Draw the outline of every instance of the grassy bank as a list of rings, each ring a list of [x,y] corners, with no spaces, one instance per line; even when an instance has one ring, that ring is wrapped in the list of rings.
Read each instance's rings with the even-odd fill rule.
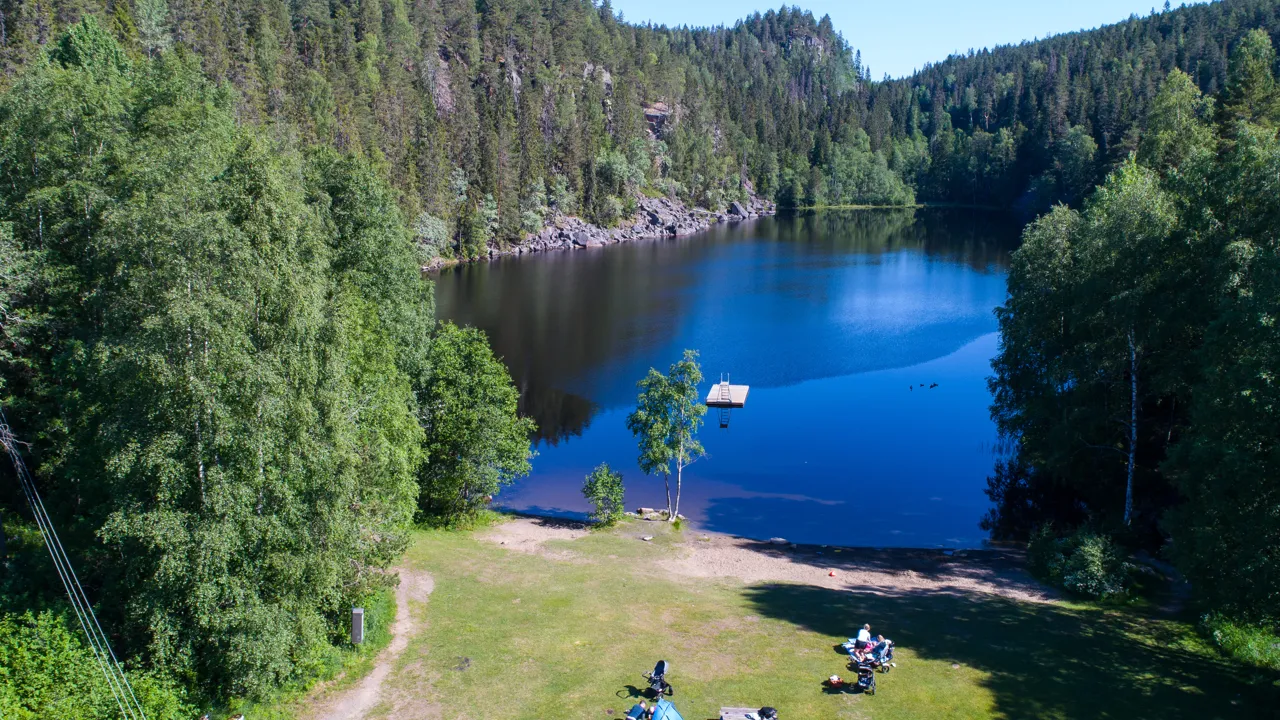
[[[615,718],[634,702],[643,681],[639,675],[661,657],[671,662],[676,704],[689,720],[715,717],[720,705],[778,706],[786,718],[1233,718],[1270,717],[1273,688],[1245,680],[1183,622],[1147,616],[1136,610],[1064,603],[1024,603],[979,593],[848,591],[813,585],[698,579],[674,575],[660,568],[662,560],[698,541],[695,533],[680,535],[657,523],[636,523],[573,540],[549,541],[536,552],[515,551],[469,532],[424,531],[405,558],[407,566],[433,574],[436,588],[426,607],[425,628],[412,641],[388,683],[390,696],[371,717],[516,718]],[[880,678],[879,693],[873,697],[824,691],[822,680],[833,673],[849,676],[834,646],[864,620],[899,642],[898,669]]]

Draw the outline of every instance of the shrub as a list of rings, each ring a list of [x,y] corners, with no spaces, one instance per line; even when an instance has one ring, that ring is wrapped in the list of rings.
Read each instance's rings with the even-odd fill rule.
[[[1087,597],[1100,599],[1124,593],[1128,565],[1110,538],[1083,528],[1063,537],[1055,535],[1052,525],[1046,524],[1034,532],[1028,546],[1029,568],[1034,575],[1044,581],[1073,593]]]
[[[35,720],[39,718],[58,718],[66,720],[88,720],[118,716],[116,702],[100,666],[92,653],[81,641],[78,631],[73,631],[60,616],[45,611],[37,615],[28,613],[0,617],[0,713],[0,717],[16,720]],[[153,675],[134,671],[127,674],[138,700],[149,717],[158,720],[177,720],[193,717],[195,713],[172,683]]]
[[[605,227],[613,227],[623,215],[623,205],[620,199],[614,196],[607,196],[601,199],[595,219],[598,225]]]
[[[604,527],[612,526],[622,518],[624,511],[624,487],[621,474],[613,471],[607,463],[602,463],[586,477],[582,491],[584,496],[593,506],[590,516],[595,522]]]
[[[635,189],[643,184],[645,179],[643,168],[632,164],[626,155],[617,151],[608,151],[599,155],[596,159],[596,175],[600,186],[608,195],[624,195],[631,194]]]
[[[687,193],[687,189],[683,183],[667,178],[659,178],[652,183],[654,190],[658,193],[655,197],[667,197],[673,199],[678,199],[684,197]]]
[[[1055,583],[1055,573],[1060,563],[1061,558],[1058,538],[1053,531],[1053,525],[1046,523],[1032,532],[1027,548],[1028,562],[1028,569],[1036,577],[1047,582]]]
[[[447,248],[451,240],[451,233],[449,224],[444,220],[423,211],[416,219],[413,228],[415,236],[424,258],[428,261],[437,257]]]
[[[526,233],[536,233],[544,227],[545,218],[548,210],[547,205],[547,194],[544,182],[541,178],[537,178],[531,184],[526,195],[520,201],[520,220],[521,230]]]
[[[557,174],[553,177],[547,200],[557,213],[564,215],[571,215],[576,209],[576,196],[567,179],[562,175]]]
[[[1280,628],[1268,627],[1237,622],[1218,614],[1214,613],[1203,616],[1202,624],[1215,643],[1234,659],[1240,662],[1275,671],[1280,671]]]
[[[533,234],[539,232],[544,226],[544,218],[542,214],[532,210],[526,210],[521,213],[520,220],[521,230],[528,234]]]

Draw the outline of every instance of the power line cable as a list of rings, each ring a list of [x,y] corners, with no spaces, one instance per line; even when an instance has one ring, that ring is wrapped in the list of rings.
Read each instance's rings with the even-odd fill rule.
[[[7,420],[0,409],[0,437],[14,462],[16,472],[19,478],[21,487],[54,563],[54,568],[67,591],[74,612],[85,633],[100,669],[107,678],[109,686],[116,698],[117,704],[121,704],[119,689],[114,673],[110,672],[103,658],[96,633],[90,631],[80,596],[72,592],[70,578],[63,560],[63,555],[53,543],[47,513],[33,492],[34,488],[25,465],[17,454],[17,443],[8,427]],[[126,709],[121,706],[122,714]]]
[[[0,407],[0,441],[9,455],[25,497],[31,509],[54,564],[55,570],[66,591],[78,620],[123,717],[127,720],[146,720],[146,716],[119,661],[116,657],[65,551],[31,476],[18,450],[18,442],[12,432],[2,407]]]
[[[106,638],[92,613],[92,608],[70,566],[69,561],[28,471],[17,450],[18,443],[10,430],[2,409],[0,409],[0,438],[10,455],[24,493],[49,551],[56,571],[68,595],[77,618],[88,640],[96,661],[105,678],[116,702],[126,720],[132,720],[136,717],[121,682],[122,672],[108,661],[108,654],[103,648]]]

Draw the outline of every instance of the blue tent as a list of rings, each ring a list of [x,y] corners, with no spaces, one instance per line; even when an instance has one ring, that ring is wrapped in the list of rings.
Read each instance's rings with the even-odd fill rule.
[[[660,699],[654,708],[653,720],[684,720],[682,716],[671,702],[664,699]]]

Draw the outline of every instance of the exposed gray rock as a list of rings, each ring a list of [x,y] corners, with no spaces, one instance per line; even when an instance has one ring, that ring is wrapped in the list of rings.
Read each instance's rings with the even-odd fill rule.
[[[773,214],[777,211],[774,203],[752,196],[746,204],[734,200],[726,211],[711,211],[701,208],[689,208],[681,202],[665,197],[655,198],[637,197],[637,215],[623,221],[618,227],[610,229],[595,226],[577,217],[557,215],[541,230],[526,237],[523,243],[502,249],[490,248],[485,255],[490,258],[536,252],[593,247],[646,238],[665,238],[684,237],[704,231],[714,224]],[[422,267],[424,272],[437,269],[446,263],[442,258]]]

